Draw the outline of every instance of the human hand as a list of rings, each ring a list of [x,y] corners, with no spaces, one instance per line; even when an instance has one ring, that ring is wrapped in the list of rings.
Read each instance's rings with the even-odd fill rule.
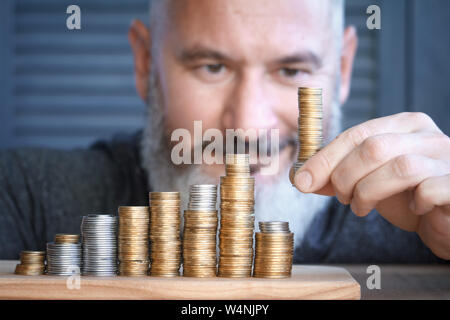
[[[450,138],[439,129],[430,117],[422,113],[401,113],[395,115],[371,120],[347,130],[312,157],[298,170],[294,178],[294,184],[302,192],[336,196],[341,203],[350,204],[353,212],[359,216],[365,216],[373,209],[377,210],[383,217],[401,229],[417,232],[425,244],[438,256],[444,259],[450,259]]]

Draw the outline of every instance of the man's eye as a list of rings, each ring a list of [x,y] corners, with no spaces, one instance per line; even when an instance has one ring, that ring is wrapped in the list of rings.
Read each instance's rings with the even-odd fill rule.
[[[219,73],[224,70],[224,65],[222,64],[210,64],[205,66],[208,72],[213,73]]]
[[[220,63],[214,64],[204,64],[194,68],[194,74],[200,79],[206,82],[211,83],[216,83],[227,79],[230,75],[231,70],[224,64]]]
[[[280,71],[283,76],[290,77],[294,77],[300,74],[300,70],[299,69],[287,68],[282,68]]]

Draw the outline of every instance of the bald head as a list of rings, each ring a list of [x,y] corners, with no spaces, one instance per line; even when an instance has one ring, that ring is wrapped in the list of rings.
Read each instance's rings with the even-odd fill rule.
[[[181,10],[186,6],[188,2],[191,4],[195,2],[202,2],[202,0],[179,0],[175,1],[171,0],[149,0],[150,16],[150,26],[152,37],[157,37],[157,35],[162,29],[165,24],[169,23],[171,17],[176,17],[175,10]],[[328,14],[331,22],[330,27],[335,33],[338,45],[339,43],[340,45],[344,27],[344,18],[345,0],[324,0],[325,4],[324,5],[328,7]],[[258,5],[263,7],[260,0]],[[206,0],[212,2],[215,0]],[[300,2],[302,0],[296,0]]]

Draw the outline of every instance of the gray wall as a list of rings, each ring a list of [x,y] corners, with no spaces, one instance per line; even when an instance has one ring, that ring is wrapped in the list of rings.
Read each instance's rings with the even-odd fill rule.
[[[410,12],[411,20],[415,22],[411,27],[411,34],[408,46],[413,53],[408,61],[410,70],[408,79],[409,101],[409,110],[414,111],[426,111],[449,136],[450,132],[450,26],[448,15],[450,12],[450,1],[419,1],[415,0]]]
[[[378,69],[380,73],[378,115],[384,115],[404,111],[420,111],[429,114],[446,134],[450,134],[450,94],[449,90],[450,74],[450,41],[447,15],[450,10],[450,1],[442,0],[427,1],[423,0],[415,0],[403,1],[382,1],[382,28],[380,35],[379,57],[380,57]]]
[[[0,148],[19,146],[48,146],[60,148],[70,148],[87,145],[100,138],[108,138],[116,132],[131,132],[143,126],[144,105],[135,94],[132,57],[127,40],[127,32],[131,19],[135,17],[147,21],[147,0],[40,0],[1,0],[0,5],[0,131]],[[450,1],[444,0],[427,1],[423,0],[347,0],[346,11],[347,23],[357,26],[359,38],[359,50],[356,58],[351,96],[344,108],[344,127],[349,127],[371,118],[403,111],[423,111],[431,115],[447,135],[450,131],[450,119],[449,115],[450,95],[448,84],[450,77],[450,65],[446,58],[450,56],[450,44],[446,20],[450,7]],[[71,4],[79,4],[82,10],[82,30],[74,32],[65,29],[66,7]],[[382,11],[382,30],[368,30],[366,26],[366,7],[371,4],[378,4]]]

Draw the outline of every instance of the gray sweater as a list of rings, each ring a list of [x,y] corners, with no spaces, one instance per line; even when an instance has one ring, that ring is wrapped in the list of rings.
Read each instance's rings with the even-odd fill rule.
[[[44,250],[46,243],[52,241],[55,233],[80,233],[81,216],[91,213],[116,213],[119,205],[148,205],[148,193],[152,189],[147,184],[147,174],[140,164],[139,142],[141,133],[130,136],[117,136],[111,141],[99,142],[87,149],[77,149],[68,151],[47,149],[26,148],[0,151],[0,259],[18,259],[21,250]],[[391,262],[404,263],[421,263],[444,262],[436,257],[421,241],[416,234],[403,231],[390,224],[374,211],[364,218],[359,218],[352,214],[348,208],[333,200],[329,208],[315,217],[302,243],[295,251],[295,263],[383,263]]]

